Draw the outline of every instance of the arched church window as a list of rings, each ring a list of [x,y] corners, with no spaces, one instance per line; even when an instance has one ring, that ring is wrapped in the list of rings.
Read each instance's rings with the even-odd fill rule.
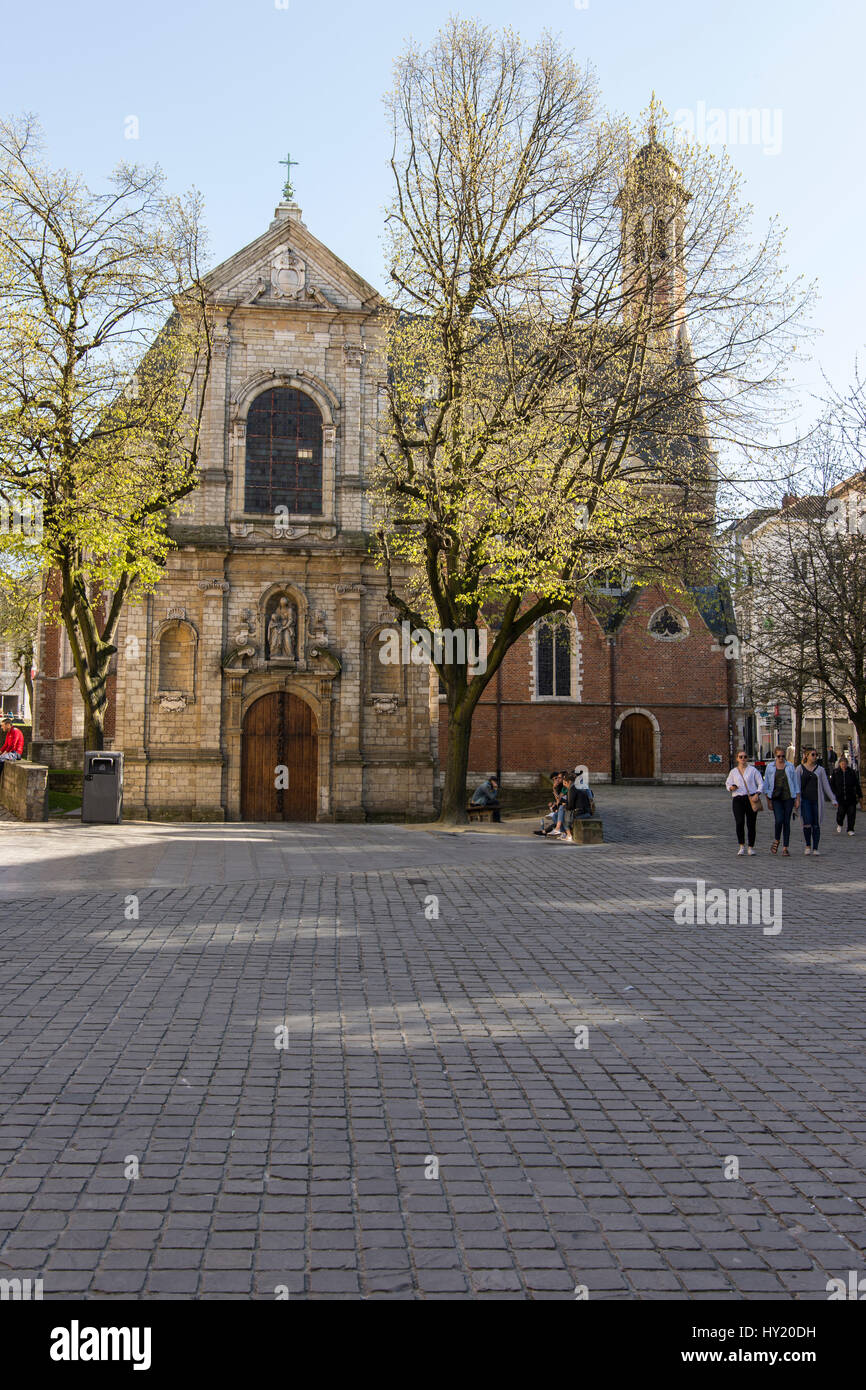
[[[256,396],[248,412],[246,426],[245,513],[273,514],[278,506],[287,506],[290,513],[317,514],[322,512],[322,415],[314,401],[304,393],[293,388],[277,387]]]
[[[194,686],[195,636],[189,625],[183,622],[170,623],[162,632],[159,641],[158,670],[160,691],[182,692],[192,694]]]
[[[536,628],[536,697],[571,697],[572,647],[571,625],[567,622],[552,622],[542,619]]]

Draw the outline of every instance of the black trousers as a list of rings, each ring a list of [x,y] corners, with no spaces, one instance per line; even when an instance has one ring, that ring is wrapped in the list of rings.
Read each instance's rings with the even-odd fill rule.
[[[746,827],[748,830],[748,843],[750,847],[754,847],[756,834],[757,812],[753,809],[748,795],[737,795],[732,798],[732,804],[738,843],[744,846],[746,838]]]
[[[840,801],[837,809],[836,818],[837,825],[842,826],[847,817],[847,828],[849,832],[854,830],[858,803],[855,801],[844,803]]]

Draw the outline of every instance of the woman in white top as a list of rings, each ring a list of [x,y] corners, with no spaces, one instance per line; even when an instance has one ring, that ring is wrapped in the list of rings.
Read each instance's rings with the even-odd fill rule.
[[[726,787],[732,794],[732,805],[739,847],[738,855],[745,854],[746,827],[748,831],[748,854],[753,856],[756,832],[757,812],[752,806],[751,796],[755,795],[759,797],[763,787],[763,782],[759,772],[749,761],[745,750],[741,749],[736,752],[735,766],[731,770],[726,781]]]

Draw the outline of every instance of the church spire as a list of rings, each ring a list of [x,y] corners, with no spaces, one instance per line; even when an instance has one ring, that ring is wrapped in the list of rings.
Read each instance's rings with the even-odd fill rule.
[[[658,138],[659,124],[664,112],[653,91],[646,124],[647,140],[627,165],[623,186],[616,201],[622,216],[621,251],[625,313],[632,320],[649,314],[660,338],[671,343],[678,341],[684,331],[685,270],[684,263],[684,239],[685,209],[690,197],[683,187],[679,167],[670,152]]]

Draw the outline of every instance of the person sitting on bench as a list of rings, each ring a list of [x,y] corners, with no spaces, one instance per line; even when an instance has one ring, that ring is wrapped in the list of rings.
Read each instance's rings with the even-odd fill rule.
[[[546,835],[552,832],[557,826],[558,810],[563,797],[563,772],[552,772],[550,776],[553,800],[549,802],[547,814],[542,818],[540,829],[534,833],[540,835]]]
[[[5,735],[5,740],[0,751],[0,765],[4,762],[22,759],[24,750],[24,739],[21,730],[13,726],[12,719],[7,716],[0,719],[0,725]]]
[[[484,807],[492,810],[492,821],[500,822],[499,784],[496,776],[492,775],[479,785],[474,792],[470,801],[470,807]]]

